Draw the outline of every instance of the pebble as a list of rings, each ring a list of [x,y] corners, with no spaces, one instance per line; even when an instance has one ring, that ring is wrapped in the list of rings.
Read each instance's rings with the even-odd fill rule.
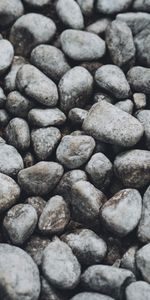
[[[132,115],[134,105],[132,101],[129,99],[121,101],[120,101],[115,104],[115,106],[124,111],[127,112],[127,113]]]
[[[72,185],[71,198],[72,215],[73,219],[80,223],[82,223],[91,227],[95,226],[96,223],[96,226],[99,222],[99,212],[100,208],[102,205],[106,200],[106,198],[104,194],[99,190],[94,187],[90,182],[81,180],[82,181],[78,181]]]
[[[128,71],[127,76],[128,81],[133,91],[137,92],[141,92],[147,94],[149,94],[150,92],[150,70],[149,68],[145,68],[140,66],[135,66]]]
[[[83,180],[87,181],[87,176],[85,172],[83,170],[79,170],[75,169],[76,170],[72,170],[65,173],[59,182],[55,190],[55,193],[60,195],[63,196],[64,200],[69,204],[71,200],[71,195],[72,185],[78,181]]]
[[[12,206],[18,201],[20,194],[20,188],[16,182],[11,178],[8,176],[4,174],[0,173],[0,184],[1,182],[0,189],[0,213],[2,213],[6,210],[10,208]]]
[[[136,115],[137,119],[141,122],[143,126],[145,131],[144,132],[146,141],[146,145],[149,151],[150,149],[150,110],[141,110],[137,112]]]
[[[108,187],[111,181],[113,172],[113,166],[109,159],[102,153],[95,153],[88,162],[85,169],[89,176],[92,182],[98,189],[103,190],[107,187]]]
[[[135,48],[132,34],[131,30],[127,25],[126,23],[116,20],[112,22],[107,27],[105,35],[106,37],[106,42],[109,52],[111,58],[113,63],[118,66],[126,69],[134,65],[135,59]]]
[[[89,289],[93,291],[99,292],[113,297],[117,300],[122,299],[124,291],[127,285],[134,281],[136,279],[135,278],[132,272],[124,269],[120,269],[115,267],[103,265],[94,265],[96,266],[91,266],[85,270],[81,277],[81,281],[84,288]]]
[[[97,70],[95,74],[95,79],[99,87],[103,89],[107,92],[108,92],[118,99],[127,99],[130,94],[130,87],[124,74],[122,70],[117,66],[108,64],[109,65],[104,65]]]
[[[12,45],[9,41],[5,39],[1,39],[0,42],[0,75],[4,74],[10,66],[12,63],[14,55],[14,50]]]
[[[44,249],[50,244],[50,239],[36,235],[32,235],[29,240],[26,244],[24,248],[24,249],[32,258],[37,265],[40,266],[42,262],[42,258]]]
[[[6,97],[2,88],[0,86],[0,108],[3,108],[6,102]]]
[[[149,184],[150,180],[150,151],[134,149],[120,154],[115,158],[114,164],[114,168],[116,175],[122,182],[125,187],[132,188],[138,188],[136,189],[143,187],[148,184]]]
[[[84,21],[82,13],[80,7],[76,1],[74,0],[58,0],[56,4],[56,11],[60,19],[67,27],[79,30],[84,28]],[[67,10],[66,8],[67,6]]]
[[[133,35],[135,35],[141,31],[145,28],[150,24],[150,14],[141,12],[135,12],[137,13],[132,12],[128,12],[126,13],[118,14],[116,17],[116,19],[124,22],[129,26],[132,31]]]
[[[136,54],[138,63],[143,66],[150,67],[150,56],[149,52],[150,42],[150,25],[148,26],[135,36],[134,41],[134,42],[136,49]]]
[[[73,108],[69,111],[68,118],[71,122],[73,125],[78,126],[82,125],[82,124],[84,120],[87,115],[88,112],[84,109],[78,108]]]
[[[107,296],[97,293],[87,292],[83,292],[78,294],[77,295],[70,299],[73,300],[115,300],[111,297]]]
[[[94,97],[94,103],[101,102],[99,101],[104,101],[104,100],[109,103],[114,104],[115,104],[116,100],[116,99],[111,96],[110,96],[107,94],[100,92],[99,92],[95,94]]]
[[[80,270],[80,265],[76,258],[73,254],[71,249],[68,245],[63,242],[59,240],[54,241],[48,245],[44,251],[42,261],[42,271],[44,275],[51,284],[59,288],[60,289],[72,289],[76,287],[80,279],[81,269]]]
[[[104,258],[106,254],[107,250],[107,246],[105,242],[105,241],[92,231],[88,229],[78,229],[73,232],[68,234],[64,234],[62,237],[63,241],[67,243],[72,250],[75,256],[76,256],[80,263],[87,266],[100,263]]]
[[[33,108],[35,109],[31,109],[28,115],[28,119],[31,124],[35,127],[45,127],[53,125],[59,126],[64,124],[66,120],[66,116],[65,115],[61,110],[57,108],[43,109],[37,108]]]
[[[61,46],[65,54],[70,58],[74,60],[81,61],[91,61],[100,59],[104,55],[106,50],[105,43],[100,37],[95,34],[90,32],[86,32],[78,30],[77,30],[70,29],[63,31],[60,38]]]
[[[144,132],[144,128],[143,127],[138,120],[129,114],[121,110],[115,106],[105,101],[101,101],[93,105],[83,123],[82,127],[84,131],[92,136],[98,140],[115,145],[126,147],[130,147],[136,144],[141,138]]]
[[[145,11],[150,13],[150,4],[149,0],[135,0],[133,3],[133,9],[137,11]]]
[[[86,16],[88,16],[92,15],[92,14],[94,10],[94,0],[77,0],[77,2],[79,5],[83,14]]]
[[[58,86],[60,97],[60,105],[61,109],[65,112],[68,112],[70,109],[80,107],[80,108],[84,107],[87,102],[90,98],[92,94],[93,88],[93,78],[89,72],[84,68],[79,66],[73,68],[64,75],[61,79]]]
[[[1,295],[2,299],[6,299],[13,300],[26,300],[24,299],[33,300],[38,300],[40,292],[40,280],[39,271],[36,265],[30,256],[26,252],[19,248],[14,246],[2,243],[0,246],[0,275]]]
[[[141,217],[142,205],[142,199],[138,191],[134,189],[125,189],[120,191],[116,194],[103,205],[101,209],[100,216],[102,222],[106,227],[108,229],[115,234],[121,237],[123,237],[127,235],[132,231],[135,229],[139,222]]]
[[[65,57],[65,56],[61,50],[53,46],[49,45],[40,45],[33,49],[33,50],[31,54],[31,58],[30,59],[33,65],[34,65],[38,68],[54,81],[58,82],[65,73],[70,70],[70,67]]]
[[[7,92],[11,92],[16,90],[16,77],[17,73],[21,66],[24,66],[22,65],[27,64],[27,62],[24,57],[18,56],[14,56],[11,66],[10,70],[4,79],[4,83],[5,89]]]
[[[1,0],[0,3],[0,26],[4,27],[4,28],[9,26],[10,25],[18,18],[24,13],[24,9],[23,6],[22,1],[18,0]]]
[[[54,151],[58,143],[61,138],[61,133],[58,128],[52,127],[46,127],[48,128],[43,128],[35,129],[31,131],[31,142],[35,153],[38,160],[45,160],[49,158]]]
[[[45,194],[47,194],[54,189],[54,188],[57,184],[61,178],[63,174],[63,168],[60,164],[53,162],[47,161],[49,162],[47,162],[42,161],[28,168],[21,170],[18,175],[18,180],[19,184],[23,190],[32,195],[35,195],[39,196]]]
[[[16,81],[17,87],[20,92],[25,94],[25,96],[30,97],[40,103],[46,106],[54,106],[57,104],[58,98],[58,94],[57,87],[54,82],[45,75],[39,70],[35,67],[31,65],[23,65],[19,70],[17,74]]]
[[[14,245],[21,245],[31,236],[35,229],[37,222],[38,219],[36,211],[31,205],[25,204],[18,204],[14,206],[13,206],[7,213],[4,219],[3,224],[4,229],[9,237],[11,241]]]
[[[12,118],[5,129],[5,133],[6,141],[17,149],[21,151],[24,151],[29,148],[30,144],[30,130],[28,124],[24,119],[18,118]]]
[[[40,300],[64,300],[64,298],[62,298],[61,293],[61,292],[57,290],[43,277],[41,277],[41,295]]]
[[[138,238],[141,242],[145,243],[149,243],[150,241],[150,233],[149,229],[150,225],[150,200],[149,202],[150,196],[150,186],[149,186],[146,191],[143,198],[142,213],[140,221],[138,228]]]
[[[149,283],[150,283],[150,243],[147,244],[138,250],[136,254],[136,261],[137,267],[139,270],[141,274],[143,279]]]
[[[23,0],[24,3],[34,8],[40,8],[40,9],[45,7],[46,5],[50,4],[50,0]]]
[[[10,117],[5,109],[0,109],[0,127],[3,128],[6,126],[7,126],[8,123],[10,119]]]
[[[25,97],[17,91],[13,91],[9,93],[6,100],[6,108],[7,110],[12,116],[20,118],[26,118],[30,110],[34,105],[34,103],[26,97]]]
[[[19,171],[24,167],[23,161],[21,156],[19,153],[13,146],[2,143],[0,143],[0,172],[5,174],[11,177],[12,177],[16,176]]]
[[[150,292],[150,284],[147,283],[143,281],[137,281],[132,283],[127,287],[125,292],[126,300],[140,300],[144,299],[145,300],[149,300]]]
[[[106,18],[100,18],[102,19],[98,20],[95,22],[87,26],[86,29],[87,31],[100,35],[104,34],[107,27],[110,23],[110,19]]]
[[[137,109],[142,109],[146,107],[146,95],[142,93],[134,93],[133,95],[133,99],[135,106],[136,109],[139,110]]]
[[[40,217],[40,215],[41,215],[46,204],[46,202],[42,197],[38,197],[39,196],[35,197],[28,197],[25,202],[26,203],[32,206],[33,206],[33,209],[34,207],[37,213],[38,217]]]
[[[14,46],[16,55],[28,56],[34,47],[35,47],[40,44],[45,43],[49,43],[53,37],[56,31],[56,26],[54,22],[51,19],[40,14],[34,13],[29,13],[20,17],[13,25],[10,32],[10,40]]]
[[[96,5],[98,12],[102,13],[103,14],[115,14],[120,12],[125,11],[127,10],[132,2],[132,0],[112,0],[111,3],[107,0],[97,0],[97,5]]]
[[[75,136],[67,135],[62,138],[62,139],[58,147],[56,152],[56,156],[59,162],[69,169],[73,169],[78,168],[88,161],[88,160],[92,154],[95,147],[95,142],[93,138],[89,136],[83,135]]]
[[[66,203],[62,197],[57,195],[53,197],[49,199],[49,200],[44,208],[39,220],[38,227],[41,233],[51,235],[57,234],[61,234],[65,229],[70,219],[70,212]]]
[[[135,260],[136,253],[138,249],[137,245],[130,247],[125,253],[122,258],[121,261],[121,268],[122,268],[132,271],[136,276],[137,274],[136,259]]]

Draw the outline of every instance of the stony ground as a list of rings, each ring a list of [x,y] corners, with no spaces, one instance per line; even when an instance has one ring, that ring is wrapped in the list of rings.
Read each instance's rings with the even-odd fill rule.
[[[150,300],[150,0],[0,0],[0,300]]]

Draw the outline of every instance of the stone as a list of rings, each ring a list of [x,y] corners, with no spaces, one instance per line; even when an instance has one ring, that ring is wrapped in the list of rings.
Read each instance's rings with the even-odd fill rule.
[[[134,105],[132,101],[129,99],[121,101],[120,101],[115,104],[115,106],[124,111],[127,112],[127,113],[132,115]]]
[[[138,228],[138,238],[141,242],[145,243],[149,243],[150,241],[150,233],[149,229],[150,223],[150,186],[149,186],[144,194],[143,201],[142,209],[142,213]]]
[[[124,186],[130,188],[136,188],[138,189],[145,186],[145,185],[149,184],[150,180],[150,151],[144,150],[133,149],[126,152],[120,153],[120,154],[116,156],[114,163],[114,168],[116,176],[120,179]]]
[[[11,177],[12,177],[16,176],[19,171],[24,167],[23,161],[21,156],[19,153],[13,146],[2,143],[0,143],[0,172],[5,174]]]
[[[62,32],[60,39],[62,49],[66,55],[70,58],[74,60],[81,61],[90,61],[97,60],[104,56],[106,50],[105,43],[102,39],[95,34],[90,32],[86,32],[78,30],[69,29]]]
[[[24,12],[24,10],[23,6],[22,1],[18,0],[10,0],[12,1],[6,0],[1,0],[0,5],[0,26],[6,28],[19,18]]]
[[[38,160],[45,160],[49,158],[52,154],[58,143],[61,138],[61,135],[60,130],[54,127],[47,127],[45,128],[41,128],[32,130],[31,133],[31,141],[33,148],[34,151]]]
[[[89,159],[92,154],[95,147],[95,142],[93,138],[89,136],[84,135],[76,136],[67,135],[62,138],[62,139],[58,147],[56,152],[56,156],[59,162],[69,169],[73,169],[78,168],[84,164]]]
[[[1,182],[0,189],[0,213],[2,213],[8,209],[15,204],[18,200],[20,196],[20,188],[16,182],[13,179],[8,176],[4,174],[0,173],[0,184]]]
[[[64,231],[66,227],[69,222],[70,218],[70,212],[66,203],[62,197],[57,195],[49,199],[45,207],[44,208],[42,213],[39,219],[38,227],[41,233],[49,235],[60,234]]]
[[[92,94],[93,88],[93,79],[91,75],[85,68],[78,66],[73,68],[64,75],[61,79],[58,86],[60,97],[60,105],[61,109],[65,112],[68,112],[70,109],[80,107],[80,108],[84,107],[87,102],[90,98]]]
[[[8,69],[12,63],[14,55],[14,50],[12,45],[9,41],[5,39],[1,39],[0,42],[0,75],[3,75]]]
[[[135,0],[133,3],[133,9],[137,11],[141,11],[150,12],[150,5],[149,0]]]
[[[14,46],[16,55],[28,56],[34,47],[38,46],[37,45],[46,43],[50,42],[54,35],[56,31],[56,26],[54,22],[51,19],[40,14],[34,13],[27,13],[19,18],[13,25],[10,32],[10,40]]]
[[[98,293],[87,292],[84,292],[80,293],[76,295],[72,298],[70,299],[73,300],[114,300],[114,299],[108,296],[103,295]]]
[[[31,7],[39,9],[43,8],[47,5],[50,4],[50,0],[23,0],[24,3],[28,5],[30,6],[28,7]]]
[[[94,103],[100,102],[101,101],[105,101],[112,104],[115,104],[116,100],[116,99],[111,96],[111,97],[107,94],[100,92],[96,93],[95,92],[94,99]]]
[[[106,198],[104,194],[99,190],[94,187],[90,182],[81,180],[82,181],[78,181],[72,185],[71,196],[72,217],[76,222],[82,223],[91,227],[93,227],[98,224],[99,224],[99,212],[100,208],[102,205],[106,200]]]
[[[2,88],[0,86],[0,108],[3,108],[6,102],[6,97]]]
[[[79,30],[84,28],[84,21],[82,13],[80,7],[76,1],[74,0],[69,0],[69,2],[66,0],[58,0],[56,4],[56,10],[57,14],[60,19],[67,27]],[[67,10],[66,8],[67,6]]]
[[[36,235],[32,235],[25,245],[24,249],[32,258],[35,263],[39,266],[41,265],[42,261],[43,252],[44,250],[50,243],[51,242],[50,239]]]
[[[117,300],[122,299],[126,286],[133,282],[135,278],[132,272],[124,269],[120,269],[115,267],[103,265],[94,265],[96,266],[91,266],[87,268],[81,277],[81,282],[84,288],[89,289],[93,291],[108,295],[113,297]]]
[[[150,283],[150,243],[147,244],[138,250],[136,254],[136,261],[137,267],[140,272],[141,276],[142,276],[143,280],[149,283]]]
[[[92,15],[92,14],[94,10],[94,0],[77,0],[77,2],[79,5],[83,14],[86,16],[88,16]]]
[[[98,12],[102,13],[103,14],[114,14],[125,11],[129,8],[132,2],[132,0],[112,0],[111,3],[107,0],[97,0],[97,5],[96,5]]]
[[[107,246],[105,242],[105,241],[92,231],[88,229],[78,229],[68,234],[64,234],[61,239],[68,244],[72,250],[74,254],[82,265],[87,265],[87,266],[95,264],[99,264],[104,258],[106,254],[107,250]]]
[[[107,18],[100,18],[102,19],[98,20],[95,22],[87,26],[86,29],[89,33],[90,32],[100,35],[104,34],[107,27],[110,24],[110,20]]]
[[[150,24],[150,14],[141,12],[125,12],[127,13],[118,14],[116,17],[116,19],[124,22],[129,26],[132,31],[133,35],[135,35],[141,31],[145,28]]]
[[[39,70],[35,67],[31,65],[23,65],[19,70],[17,74],[16,81],[17,87],[19,91],[34,100],[46,106],[54,106],[57,104],[58,98],[58,94],[57,87],[54,82],[45,75]]]
[[[8,123],[10,119],[10,117],[6,110],[4,109],[0,109],[0,127],[3,128],[6,126],[7,126]]]
[[[31,205],[25,204],[18,204],[14,206],[7,212],[3,222],[3,226],[6,233],[11,241],[14,245],[22,245],[31,236],[35,229],[37,222],[38,219],[36,211]]]
[[[41,291],[40,300],[63,300],[62,295],[61,297],[61,292],[56,289],[43,277],[41,279]]]
[[[120,191],[107,201],[102,207],[100,213],[100,218],[102,222],[106,228],[116,235],[123,237],[127,235],[136,228],[139,222],[141,217],[142,205],[142,199],[140,194],[137,190],[133,189],[125,189]]]
[[[150,150],[150,110],[144,110],[146,109],[142,110],[141,110],[136,113],[136,118],[140,121],[144,128],[144,132],[146,143],[146,147],[147,145],[148,150]]]
[[[87,176],[85,172],[83,170],[79,170],[75,169],[76,170],[72,170],[65,173],[59,182],[55,190],[55,194],[57,194],[63,196],[64,200],[69,204],[71,200],[71,193],[72,185],[76,182],[82,180],[87,180]]]
[[[138,249],[137,245],[130,247],[124,254],[121,260],[121,268],[123,268],[129,270],[135,274],[136,276],[137,274],[136,259],[135,260],[136,253]]]
[[[39,196],[35,197],[28,197],[25,202],[26,203],[32,206],[33,206],[33,209],[34,207],[37,213],[38,217],[40,217],[40,215],[41,215],[46,204],[46,202],[42,197],[38,197]]]
[[[19,248],[11,245],[0,243],[0,275],[1,295],[2,299],[6,299],[13,300],[24,300],[28,298],[28,300],[38,300],[40,292],[40,280],[39,271],[36,265],[30,256],[26,252]],[[17,283],[16,281],[17,278]]]
[[[132,34],[131,30],[125,22],[120,22],[122,21],[115,20],[108,25],[105,34],[106,38],[106,42],[109,52],[111,59],[113,63],[121,68],[123,68],[127,69],[132,66],[133,66],[135,59],[135,48]]]
[[[31,58],[30,59],[33,65],[34,65],[38,68],[54,81],[58,82],[65,73],[70,70],[70,67],[65,57],[65,56],[61,50],[53,46],[49,45],[40,45],[33,49],[33,50],[31,54]]]
[[[137,62],[141,65],[146,67],[150,67],[150,56],[149,52],[150,42],[150,25],[149,25],[135,36],[134,41],[134,42],[136,49]]]
[[[84,120],[87,115],[88,112],[84,109],[78,108],[73,108],[69,111],[68,118],[71,122],[73,125],[78,126],[82,125],[82,124]]]
[[[102,153],[95,153],[88,162],[85,168],[85,169],[89,176],[92,182],[98,189],[103,190],[107,187],[109,186],[113,173],[113,168],[112,164],[108,158]]]
[[[21,151],[24,151],[29,148],[30,144],[30,130],[28,124],[24,119],[20,118],[12,118],[5,129],[5,133],[6,141],[17,149]]]
[[[55,126],[59,126],[64,124],[66,120],[66,116],[65,115],[60,109],[56,108],[48,108],[44,109],[40,108],[34,108],[30,110],[28,115],[28,119],[31,124],[32,125],[36,127],[40,127]]]
[[[146,68],[138,66],[135,66],[129,70],[127,74],[127,78],[132,90],[136,92],[141,92],[146,94],[150,94],[150,68]]]
[[[23,190],[24,190],[29,194],[37,196],[43,195],[48,193],[54,189],[54,188],[60,180],[63,174],[63,168],[60,164],[53,162],[48,161],[46,162],[42,161],[30,167],[20,171],[18,175],[18,180],[19,184]]]
[[[34,105],[34,103],[26,97],[25,97],[17,91],[13,91],[9,93],[6,100],[6,108],[7,110],[12,116],[22,118],[26,118],[30,110]]]
[[[44,275],[51,284],[59,288],[60,289],[72,289],[76,287],[79,282],[80,278],[81,271],[79,262],[78,262],[76,257],[73,254],[71,249],[68,245],[63,242],[59,240],[55,240],[47,246],[43,253],[42,262],[42,271]]]
[[[96,82],[100,88],[104,89],[107,92],[111,94],[118,99],[127,99],[130,94],[130,87],[124,74],[122,70],[117,66],[108,64],[109,65],[104,65],[97,70],[95,74],[95,78]]]
[[[126,289],[125,293],[126,297],[126,300],[140,300],[144,299],[145,300],[149,300],[150,290],[150,284],[146,283],[148,282],[140,281],[136,281],[138,282],[134,282],[129,285]]]
[[[146,95],[142,93],[134,93],[133,95],[133,99],[135,106],[136,109],[139,110],[137,109],[142,109],[146,107]]]
[[[105,101],[101,101],[93,105],[89,111],[89,112],[83,123],[82,127],[84,131],[92,136],[98,140],[102,142],[109,143],[115,145],[126,147],[130,147],[135,145],[141,138],[144,132],[144,128],[143,127],[138,120],[129,114],[121,110],[115,106]]]
[[[23,156],[24,167],[27,168],[33,166],[35,163],[35,159],[32,153],[28,151],[29,152],[24,153]]]

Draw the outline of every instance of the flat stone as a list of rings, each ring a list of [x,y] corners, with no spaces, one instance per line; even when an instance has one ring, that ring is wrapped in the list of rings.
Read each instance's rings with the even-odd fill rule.
[[[133,189],[125,189],[120,191],[116,194],[103,205],[100,212],[100,217],[103,223],[106,227],[108,229],[115,234],[121,237],[123,237],[127,235],[132,231],[135,229],[139,222],[141,217],[142,205],[142,199],[139,192],[137,190]]]
[[[144,280],[149,283],[150,283],[150,243],[148,243],[148,244],[139,249],[136,254],[136,261],[137,267],[140,272],[140,273],[142,276],[143,280]]]
[[[35,197],[28,197],[25,202],[26,203],[34,207],[37,213],[38,217],[40,217],[40,215],[41,215],[46,204],[46,202],[42,197],[38,197],[39,196]]]
[[[6,102],[6,108],[9,113],[13,116],[15,117],[26,118],[30,109],[33,107],[34,107],[34,103],[26,97],[25,97],[22,95],[17,91],[13,91],[8,94]]]
[[[66,120],[66,116],[65,115],[60,109],[56,108],[50,108],[44,109],[38,108],[34,108],[32,109],[31,109],[28,115],[28,119],[31,124],[36,127],[45,127],[54,125],[57,126],[62,125],[64,124]]]
[[[137,11],[141,11],[150,12],[150,5],[149,0],[135,0],[133,3],[133,9]]]
[[[48,43],[53,37],[56,31],[56,26],[54,22],[51,19],[40,14],[34,13],[28,13],[19,18],[13,25],[10,32],[10,40],[14,46],[16,55],[20,55],[25,56],[29,55],[33,48],[40,44]]]
[[[117,66],[108,64],[109,65],[104,65],[97,70],[95,74],[95,79],[99,87],[110,93],[118,99],[127,99],[130,94],[130,87],[124,74],[122,70]]]
[[[149,23],[150,25],[150,15],[149,13],[137,12],[125,12],[127,13],[118,14],[116,17],[116,19],[124,22],[129,26],[132,31],[133,35],[135,35],[145,28],[146,28]]]
[[[0,75],[4,74],[10,66],[13,60],[14,54],[14,50],[12,45],[8,40],[2,39],[0,41]]]
[[[92,15],[92,14],[94,10],[94,0],[77,0],[77,2],[79,5],[83,14],[86,16],[88,16]]]
[[[10,144],[16,148],[21,151],[24,151],[29,148],[30,144],[30,130],[28,124],[24,119],[20,118],[12,118],[5,129],[5,133],[6,141]]]
[[[20,194],[20,188],[16,182],[11,178],[8,176],[4,174],[0,173],[0,183],[1,181],[0,190],[0,213],[1,213],[8,209],[12,206],[18,201]]]
[[[76,1],[74,0],[69,0],[69,3],[68,0],[58,0],[56,4],[56,11],[60,19],[67,27],[75,29],[83,29],[84,25],[84,21],[82,13],[80,7]],[[67,6],[67,10],[66,8]]]
[[[66,168],[73,169],[78,168],[88,161],[95,147],[95,142],[93,138],[89,136],[84,135],[76,136],[67,135],[62,138],[62,139],[57,149],[56,154],[58,161],[63,164]]]
[[[10,0],[12,1],[6,0],[1,0],[0,5],[0,26],[4,27],[4,28],[9,26],[10,25],[18,18],[24,13],[24,9],[23,6],[22,1],[18,0]]]
[[[120,101],[115,104],[115,106],[124,111],[130,114],[132,114],[134,105],[132,101],[129,99],[121,101]]]
[[[19,184],[23,190],[32,195],[41,195],[46,194],[53,190],[61,178],[63,174],[63,168],[60,164],[53,162],[46,162],[42,161],[32,166],[21,171],[18,175],[18,180]]]
[[[91,75],[85,68],[78,66],[73,68],[64,75],[61,79],[58,86],[60,97],[60,106],[63,111],[67,112],[71,109],[73,108],[80,107],[80,108],[84,107],[87,102],[91,96],[92,95],[93,87],[93,79]]]
[[[59,240],[56,240],[49,244],[44,251],[42,261],[42,270],[48,281],[53,285],[61,289],[72,289],[76,287],[80,279],[81,269],[80,270],[80,265],[76,258],[73,254],[71,249],[68,245],[63,242]]]
[[[149,184],[150,180],[150,151],[134,149],[120,154],[115,158],[114,164],[114,168],[116,175],[122,182],[125,187],[132,188],[139,188],[143,187],[148,184]]]
[[[12,177],[17,175],[17,174],[24,166],[22,158],[18,151],[13,147],[13,146],[2,143],[0,143],[0,172]]]
[[[146,147],[147,145],[148,150],[150,150],[150,110],[141,110],[136,113],[136,118],[140,121],[144,128],[144,132],[146,143]]]
[[[105,101],[101,101],[93,105],[83,123],[82,127],[84,131],[92,136],[98,140],[115,145],[126,147],[130,147],[136,144],[141,138],[144,132],[144,128],[143,127],[138,120],[129,114],[121,110],[115,106]]]
[[[150,196],[150,186],[149,186],[144,195],[143,200],[142,213],[140,221],[138,228],[138,238],[141,242],[145,243],[149,243],[150,241],[150,233],[149,229],[150,223],[150,200],[149,202]]]
[[[82,265],[91,265],[99,263],[103,260],[106,254],[107,250],[107,246],[104,240],[97,235],[92,231],[88,229],[79,229],[72,232],[74,233],[64,234],[62,237],[63,241],[67,243],[71,248],[74,254]]]
[[[97,3],[96,7],[97,7],[98,12],[102,13],[103,14],[115,14],[119,12],[126,11],[132,2],[132,0],[116,0],[118,1],[112,0],[111,3],[107,0],[98,0]]]
[[[146,283],[148,282],[141,281],[137,281],[137,282],[132,283],[127,287],[125,292],[126,298],[126,300],[140,300],[144,299],[145,300],[149,300],[150,290],[150,284]]]
[[[16,82],[18,90],[22,93],[36,101],[46,106],[54,106],[57,104],[58,98],[58,94],[57,87],[54,82],[45,75],[35,67],[31,65],[23,65],[19,70],[17,74]]]
[[[114,300],[114,299],[108,296],[103,295],[98,293],[87,292],[84,292],[80,293],[76,295],[72,298],[70,299],[73,300]]]
[[[26,244],[24,248],[24,249],[32,258],[37,265],[40,266],[42,262],[42,258],[44,249],[51,243],[50,239],[36,235],[32,235],[31,237]]]
[[[90,32],[84,32],[84,31],[68,29],[68,30],[63,31],[60,38],[61,46],[65,54],[74,60],[81,61],[90,61],[99,59],[103,56],[104,56],[106,50],[105,43],[102,39],[95,34]]]

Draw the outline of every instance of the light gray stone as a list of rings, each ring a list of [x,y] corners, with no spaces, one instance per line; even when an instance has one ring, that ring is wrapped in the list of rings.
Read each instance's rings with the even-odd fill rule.
[[[87,26],[86,29],[89,33],[90,32],[100,35],[104,34],[107,27],[110,23],[110,19],[106,18],[101,18],[101,19]]]
[[[137,13],[131,12],[125,12],[127,13],[118,14],[116,17],[116,19],[127,23],[127,24],[130,28],[132,31],[133,35],[135,35],[145,28],[146,28],[149,23],[150,25],[150,14],[141,12],[135,12]]]
[[[11,178],[8,176],[4,174],[0,173],[0,184],[1,182],[0,189],[0,213],[1,213],[8,209],[12,206],[18,201],[20,194],[20,188],[16,182]]]
[[[51,242],[50,239],[36,235],[32,235],[26,244],[24,248],[24,249],[32,258],[38,266],[40,266],[42,261],[43,252],[44,250],[50,243]]]
[[[134,93],[133,95],[133,99],[135,106],[136,109],[144,109],[146,106],[146,95],[142,93]]]
[[[0,42],[0,74],[1,76],[4,72],[5,73],[12,63],[14,55],[14,50],[12,45],[9,41],[5,39],[1,39]]]
[[[31,109],[28,115],[28,119],[31,124],[36,127],[45,127],[53,125],[58,126],[62,125],[64,124],[66,120],[66,116],[65,115],[60,109],[56,108],[49,108],[45,109],[37,108],[33,108],[35,109]]]
[[[10,144],[16,148],[21,151],[24,151],[29,148],[30,144],[30,130],[28,124],[24,119],[18,118],[12,118],[5,129],[5,133],[6,141]]]
[[[144,299],[145,300],[149,300],[150,294],[150,284],[147,283],[143,281],[139,281],[132,283],[127,287],[125,292],[126,298],[126,300],[140,300]]]
[[[131,4],[133,0],[112,0],[111,2],[108,0],[97,0],[97,6],[96,6],[98,11],[103,14],[115,14],[119,12],[126,11]]]
[[[141,11],[150,12],[150,4],[149,0],[135,0],[133,3],[133,9],[137,11]]]
[[[68,26],[67,27],[75,29],[83,29],[84,27],[84,21],[82,13],[80,7],[76,1],[74,0],[58,0],[56,4],[56,11],[59,17],[64,24]]]
[[[136,253],[138,249],[137,245],[130,247],[124,254],[121,260],[121,268],[122,268],[132,271],[136,276],[137,274],[136,259],[135,260]]]
[[[121,101],[120,101],[115,104],[115,106],[124,111],[130,114],[132,114],[134,105],[132,101],[129,99]]]
[[[18,0],[1,0],[0,3],[0,26],[4,27],[4,28],[9,26],[10,25],[18,18],[24,13],[24,9],[23,6],[22,1]]]
[[[115,104],[116,100],[115,98],[111,96],[111,97],[108,95],[102,92],[99,92],[95,94],[94,97],[94,103],[100,102],[101,101],[105,101],[112,104]]]
[[[150,68],[146,68],[138,66],[135,66],[128,71],[127,76],[128,81],[133,91],[137,92],[141,92],[147,94],[149,94],[150,92]]]
[[[142,276],[143,280],[148,281],[146,282],[150,283],[150,243],[148,243],[148,244],[139,249],[136,254],[136,261],[137,267],[139,270]]]
[[[69,111],[68,118],[71,122],[74,125],[78,126],[82,125],[82,124],[84,120],[87,115],[88,112],[84,109],[78,108],[73,108]]]
[[[108,296],[103,295],[98,293],[87,292],[84,292],[80,293],[76,295],[72,298],[70,299],[73,300],[114,300],[114,299]]]
[[[9,113],[13,116],[15,117],[26,118],[30,109],[33,107],[34,107],[34,103],[26,97],[25,97],[17,91],[13,91],[8,94],[6,102],[6,108]]]
[[[0,143],[0,172],[12,177],[17,175],[17,174],[24,166],[22,158],[18,151],[13,147],[13,146],[2,143]]]
[[[37,9],[42,8],[43,8],[47,5],[51,3],[51,0],[23,0],[23,2],[31,7],[35,8],[39,8]]]
[[[149,243],[150,241],[150,230],[149,232],[150,224],[150,186],[149,186],[144,195],[143,199],[142,214],[138,228],[138,238],[141,242],[145,243]]]
[[[94,10],[94,0],[77,0],[77,2],[79,5],[83,14],[86,16],[88,16],[92,15],[92,14]]]

